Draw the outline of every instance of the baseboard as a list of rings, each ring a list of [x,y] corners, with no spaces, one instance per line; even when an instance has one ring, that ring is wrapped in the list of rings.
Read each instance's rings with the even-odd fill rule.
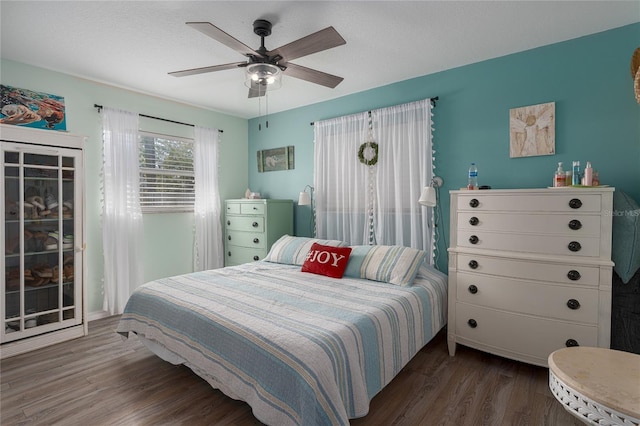
[[[89,322],[105,318],[112,316],[106,311],[95,311],[97,312],[92,312],[88,313],[87,317],[88,321]]]

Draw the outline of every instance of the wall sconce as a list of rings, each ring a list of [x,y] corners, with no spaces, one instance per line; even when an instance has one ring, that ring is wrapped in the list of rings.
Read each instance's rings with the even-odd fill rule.
[[[441,187],[443,183],[443,179],[438,176],[434,176],[431,180],[430,185],[423,188],[421,195],[418,201],[419,204],[429,207],[433,207],[437,205],[437,198],[436,189]]]

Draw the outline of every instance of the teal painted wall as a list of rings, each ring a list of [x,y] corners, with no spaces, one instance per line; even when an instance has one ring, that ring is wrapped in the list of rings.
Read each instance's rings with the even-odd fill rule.
[[[87,137],[85,152],[86,213],[87,223],[86,236],[87,246],[86,253],[88,305],[88,313],[97,313],[102,310],[103,266],[100,192],[101,146],[102,142],[100,117],[93,105],[97,104],[224,130],[221,141],[220,162],[220,191],[222,199],[235,197],[244,192],[248,181],[247,159],[248,155],[247,120],[146,95],[3,59],[0,63],[0,74],[2,84],[59,95],[65,98],[67,117],[67,131]],[[193,214],[144,214],[143,262],[146,281],[161,277],[179,274],[192,271]],[[174,135],[193,136],[193,128],[185,126],[173,126],[157,120],[141,120],[140,124],[143,130],[162,132]]]
[[[431,97],[439,96],[434,118],[434,148],[436,152],[436,174],[445,179],[441,194],[443,218],[439,226],[439,268],[446,271],[449,224],[449,191],[465,186],[469,162],[478,163],[480,184],[500,188],[533,188],[550,186],[558,161],[568,164],[573,160],[590,161],[600,174],[601,183],[614,186],[640,201],[640,106],[635,101],[630,70],[630,58],[640,41],[640,23],[608,31],[421,77],[269,116],[269,128],[258,131],[258,122],[264,123],[264,118],[249,120],[249,184],[252,189],[273,198],[291,198],[297,201],[297,193],[313,181],[313,129],[310,122]],[[509,109],[547,102],[556,102],[556,155],[510,159],[509,154]],[[296,170],[258,173],[255,158],[257,150],[284,146],[294,144],[296,152]],[[310,208],[297,205],[295,230],[298,235],[310,235],[309,218]]]

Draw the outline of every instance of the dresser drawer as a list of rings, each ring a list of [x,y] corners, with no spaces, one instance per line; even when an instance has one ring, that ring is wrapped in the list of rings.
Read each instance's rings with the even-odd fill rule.
[[[241,204],[242,203],[237,203],[227,202],[226,205],[226,213],[229,214],[240,214]]]
[[[476,274],[487,274],[493,276],[498,276],[518,278],[526,280],[534,280],[546,282],[553,282],[597,287],[600,283],[600,267],[579,264],[538,262],[531,260],[521,260],[517,259],[465,254],[457,254],[457,270],[464,272],[472,272]]]
[[[596,325],[598,318],[598,289],[593,287],[562,286],[557,284],[536,282],[476,274],[459,272],[456,277],[457,293],[457,301],[508,311]]]
[[[229,230],[251,231],[258,232],[264,232],[265,228],[264,217],[258,216],[235,216],[231,215],[226,217],[226,229]]]
[[[263,249],[266,248],[266,237],[265,233],[227,230],[226,235],[226,239],[229,245],[257,248]]]
[[[235,246],[233,245],[227,245],[225,255],[225,266],[232,266],[252,262],[263,259],[267,254],[265,249]]]
[[[596,237],[577,236],[533,234],[503,233],[462,229],[457,234],[456,246],[484,250],[495,250],[553,255],[587,257],[600,257],[600,239]]]
[[[566,347],[568,340],[572,339],[582,346],[598,346],[598,334],[597,327],[511,313],[456,302],[456,318],[455,333],[461,338],[461,342],[469,344],[477,343],[485,349],[492,348],[495,354],[505,350],[516,355],[511,357],[518,359],[518,353],[523,359],[532,357],[538,360],[537,364],[546,365],[547,357],[555,350]],[[475,321],[475,328],[469,325],[470,320]]]
[[[265,204],[261,203],[243,203],[240,207],[240,213],[244,215],[263,215],[265,212]]]
[[[599,213],[601,210],[601,196],[598,194],[580,193],[562,194],[559,189],[553,193],[519,194],[515,194],[511,193],[502,195],[485,193],[481,191],[474,191],[473,194],[460,194],[458,198],[459,210],[484,211],[505,211],[528,212],[588,212]]]
[[[486,212],[482,211],[476,212],[469,212],[465,211],[458,214],[458,229],[462,230],[483,231],[494,231],[551,234],[564,234],[572,236],[593,236],[598,237],[600,233],[600,215],[582,215],[565,213],[557,214],[521,214]]]

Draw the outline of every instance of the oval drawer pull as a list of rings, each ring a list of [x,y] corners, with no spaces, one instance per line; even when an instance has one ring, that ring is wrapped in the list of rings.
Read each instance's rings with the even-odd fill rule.
[[[578,230],[582,228],[582,224],[579,220],[575,219],[573,220],[571,220],[568,225],[570,229],[574,230]]]
[[[479,206],[479,201],[476,199],[474,198],[470,200],[469,205],[473,208],[475,208]]]
[[[258,261],[259,260],[259,256],[255,255],[253,258],[254,261]]]
[[[230,234],[228,237],[229,242],[230,241],[231,241],[232,238]]]
[[[578,300],[574,299],[570,299],[567,301],[567,305],[570,309],[575,310],[579,309],[580,308],[580,304]]]
[[[582,203],[580,199],[574,198],[570,200],[569,203],[570,208],[575,209],[577,209],[581,207],[582,205]]]
[[[470,235],[469,242],[472,244],[477,244],[479,240],[477,236],[476,235],[472,235],[471,237]]]
[[[230,251],[226,254],[229,256],[231,256],[232,255]]]
[[[472,269],[477,269],[479,265],[477,261],[475,260],[471,260],[468,265]]]
[[[256,228],[259,226],[258,222],[253,222],[252,225],[255,229]]]
[[[478,218],[474,216],[475,217],[471,217],[469,220],[470,225],[475,226],[479,223],[479,219]]]
[[[474,319],[469,319],[468,322],[469,327],[474,328],[478,327],[476,326],[478,325],[476,320]]]
[[[579,343],[574,339],[568,339],[565,343],[566,347],[574,347],[579,346]]]
[[[581,245],[579,242],[575,241],[571,241],[568,245],[568,249],[573,252],[577,252],[581,250]]]
[[[476,285],[471,285],[468,287],[468,291],[472,294],[476,294],[478,291],[478,289]]]
[[[229,219],[227,222],[227,225],[231,225],[231,223]]]
[[[253,243],[258,244],[260,242],[259,238],[254,238],[253,241]]]
[[[567,276],[570,280],[575,281],[579,280],[581,278],[581,274],[576,270],[570,270],[567,274]]]

